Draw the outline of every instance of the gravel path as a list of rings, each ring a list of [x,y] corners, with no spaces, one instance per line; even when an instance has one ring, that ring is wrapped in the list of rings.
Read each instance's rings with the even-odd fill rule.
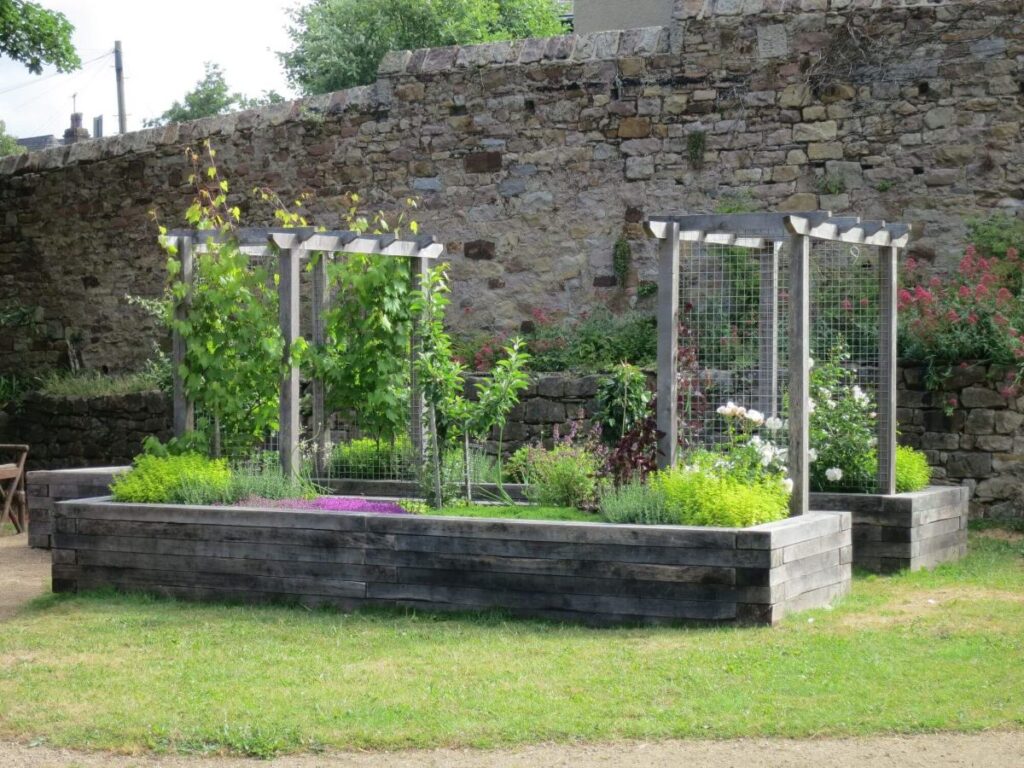
[[[544,745],[496,751],[452,750],[409,751],[394,753],[333,753],[280,758],[272,761],[156,755],[126,756],[55,749],[0,742],[0,767],[5,768],[593,768],[643,767],[648,768],[796,768],[830,766],[868,766],[872,768],[960,768],[975,767],[1024,768],[1024,731],[969,735],[943,734],[904,737],[804,740],[671,741],[590,745]],[[28,549],[25,536],[0,536],[0,639],[3,621],[13,615],[22,604],[46,591],[49,581],[49,552]]]
[[[624,768],[633,766],[651,768],[818,768],[822,766],[867,766],[874,768],[1021,768],[1024,764],[1024,732],[971,735],[934,735],[841,740],[742,740],[722,742],[687,741],[683,742],[631,743],[581,746],[544,745],[512,750],[486,751],[456,750],[410,751],[395,753],[342,753],[279,758],[271,761],[170,756],[114,756],[104,753],[84,753],[0,743],[0,765],[10,768]]]

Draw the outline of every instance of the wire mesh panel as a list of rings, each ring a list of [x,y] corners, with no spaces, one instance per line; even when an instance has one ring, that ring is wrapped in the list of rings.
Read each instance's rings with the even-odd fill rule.
[[[684,242],[680,257],[678,398],[679,440],[684,449],[717,446],[730,437],[730,417],[719,410],[731,404],[755,411],[777,428],[784,417],[784,370],[787,308],[785,245],[764,239],[755,247]]]
[[[812,435],[811,489],[835,491],[873,492],[878,489],[878,404],[881,380],[880,331],[881,325],[879,248],[828,240],[813,240],[811,259],[811,348],[814,361],[811,384],[815,412],[811,415]]]

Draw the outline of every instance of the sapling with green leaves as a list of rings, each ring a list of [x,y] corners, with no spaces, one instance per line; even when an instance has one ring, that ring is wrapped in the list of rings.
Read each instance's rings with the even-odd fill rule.
[[[160,227],[161,243],[167,252],[168,290],[165,303],[166,323],[180,334],[185,344],[185,357],[179,368],[187,395],[211,420],[211,454],[220,457],[225,447],[247,449],[278,427],[279,382],[285,370],[285,343],[279,327],[276,271],[271,260],[267,264],[253,263],[240,248],[234,235],[241,211],[228,203],[229,182],[220,176],[215,163],[215,152],[207,141],[202,152],[188,152],[194,169],[189,181],[195,188],[195,197],[184,216],[191,227],[211,235],[193,255],[193,273],[191,282],[182,281],[182,266],[175,242],[166,237],[166,229]],[[305,343],[301,338],[290,351],[295,358],[301,356]],[[177,317],[173,310],[183,302],[188,309],[183,317]]]
[[[514,339],[504,349],[504,357],[496,362],[490,378],[477,384],[477,398],[474,403],[465,398],[465,367],[455,358],[452,340],[444,325],[445,310],[449,303],[446,264],[428,270],[413,301],[414,312],[419,315],[421,348],[415,363],[424,399],[430,444],[429,455],[431,467],[433,504],[443,504],[442,467],[445,452],[451,442],[462,437],[465,490],[467,497],[472,498],[472,480],[470,468],[469,442],[472,437],[483,437],[498,428],[498,476],[499,492],[505,496],[501,483],[501,470],[503,434],[509,412],[518,403],[520,393],[528,387],[529,381],[524,369],[528,358],[520,339]]]

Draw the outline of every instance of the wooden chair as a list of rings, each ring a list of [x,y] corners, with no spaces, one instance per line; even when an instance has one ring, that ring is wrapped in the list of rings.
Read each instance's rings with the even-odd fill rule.
[[[12,455],[17,456],[15,463],[0,464],[0,501],[3,505],[0,515],[0,525],[9,517],[17,533],[22,533],[27,523],[27,498],[25,490],[25,465],[29,450],[28,445],[6,445],[0,444],[0,454]]]

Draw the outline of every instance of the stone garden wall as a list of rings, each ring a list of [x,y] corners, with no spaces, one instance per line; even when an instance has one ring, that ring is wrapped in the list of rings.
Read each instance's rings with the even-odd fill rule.
[[[0,161],[0,306],[26,308],[28,324],[0,337],[0,373],[61,366],[70,353],[90,368],[117,370],[137,367],[162,337],[149,317],[126,303],[125,294],[156,296],[162,287],[164,261],[148,211],[177,226],[191,195],[183,149],[210,138],[248,223],[271,223],[273,213],[248,195],[255,185],[269,185],[288,199],[305,190],[316,194],[309,211],[316,222],[336,225],[342,193],[357,189],[375,207],[411,194],[422,198],[419,220],[447,244],[454,278],[453,323],[465,330],[508,330],[539,309],[553,316],[576,316],[601,304],[616,310],[654,305],[637,287],[654,276],[653,248],[640,227],[645,215],[716,210],[725,204],[784,210],[826,208],[914,224],[914,256],[948,264],[963,246],[965,218],[996,208],[1016,210],[1024,206],[1024,148],[1021,138],[1024,49],[1024,0],[885,2],[862,0],[679,0],[671,27],[400,53],[386,57],[377,84],[284,105],[92,141]],[[612,266],[613,243],[624,234],[632,245],[632,261],[619,277]]]
[[[169,400],[159,392],[115,396],[57,398],[31,393],[0,425],[0,442],[27,443],[31,450],[27,466],[33,470],[56,469],[130,464],[133,457],[141,451],[143,439],[152,434],[165,441],[171,435],[171,408]]]
[[[926,369],[907,364],[902,370],[898,395],[901,442],[924,449],[933,468],[933,477],[937,482],[966,485],[971,491],[971,517],[1024,517],[1024,397],[1007,379],[1005,369],[984,365],[969,365],[953,369],[937,386],[928,387]]]

